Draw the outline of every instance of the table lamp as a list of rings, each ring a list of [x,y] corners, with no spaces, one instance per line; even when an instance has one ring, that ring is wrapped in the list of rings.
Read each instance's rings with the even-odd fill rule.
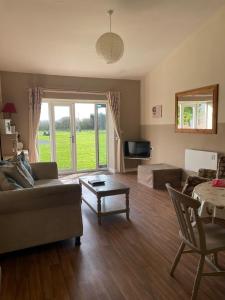
[[[3,113],[7,113],[9,117],[10,118],[11,118],[11,114],[14,113],[16,113],[16,109],[14,103],[10,102],[6,102],[8,103],[4,104],[2,111]]]

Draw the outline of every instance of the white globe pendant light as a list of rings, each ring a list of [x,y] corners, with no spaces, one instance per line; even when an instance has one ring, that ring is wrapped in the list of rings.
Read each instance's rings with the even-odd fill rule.
[[[96,51],[99,56],[105,60],[107,64],[111,64],[117,62],[123,56],[124,50],[124,45],[123,41],[119,35],[115,33],[111,32],[111,17],[113,13],[113,10],[109,10],[108,12],[110,19],[110,31],[103,34],[99,37],[96,43]]]

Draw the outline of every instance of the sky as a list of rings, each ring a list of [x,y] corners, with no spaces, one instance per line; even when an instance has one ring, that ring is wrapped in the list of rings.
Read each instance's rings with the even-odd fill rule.
[[[88,118],[90,117],[90,114],[94,114],[94,104],[86,103],[77,103],[75,104],[76,114],[76,118],[80,117],[79,118],[79,119]],[[69,106],[64,105],[56,105],[55,110],[55,119],[58,120],[62,118],[63,117],[69,117]],[[47,120],[49,119],[48,108],[48,103],[42,103],[40,120],[43,121],[43,120]]]

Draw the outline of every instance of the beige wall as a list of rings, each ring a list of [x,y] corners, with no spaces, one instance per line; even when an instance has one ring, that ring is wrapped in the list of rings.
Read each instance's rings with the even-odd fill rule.
[[[123,131],[123,135],[124,139],[138,138],[140,134],[140,81],[136,80],[123,80],[107,79],[87,78],[62,76],[42,75],[7,72],[1,72],[2,92],[3,102],[7,102],[9,101],[14,102],[18,113],[13,116],[17,128],[20,133],[25,146],[26,148],[28,144],[28,88],[33,87],[37,87],[74,90],[85,91],[93,91],[104,92],[110,90],[121,91],[121,127]],[[135,167],[135,162],[129,162],[125,165],[129,168]]]
[[[1,111],[3,107],[2,103],[3,104],[2,96],[2,92],[1,77],[1,73],[0,75],[0,111]],[[4,113],[0,112],[0,118],[3,118],[3,114]]]
[[[154,149],[152,162],[165,162],[184,167],[184,152],[185,148],[191,148],[209,150],[213,150],[221,152],[225,152],[225,41],[224,37],[225,19],[225,7],[222,10],[209,20],[195,33],[190,37],[177,49],[142,80],[141,103],[141,127],[142,137],[151,140]],[[218,83],[219,85],[219,113],[218,120],[219,124],[218,135],[189,134],[185,133],[179,134],[174,132],[175,106],[175,93],[181,91]],[[152,106],[159,104],[163,106],[163,117],[159,119],[153,119],[151,113]]]

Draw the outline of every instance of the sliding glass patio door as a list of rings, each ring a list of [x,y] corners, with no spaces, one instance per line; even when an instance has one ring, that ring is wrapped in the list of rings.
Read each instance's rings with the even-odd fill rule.
[[[50,101],[42,102],[42,108],[38,135],[39,161],[56,161],[60,172],[73,172],[92,171],[107,168],[108,154],[107,131],[107,107],[106,103],[74,101]]]
[[[52,104],[52,114],[53,120],[52,132],[53,140],[52,138],[53,145],[52,146],[54,160],[57,162],[59,170],[66,171],[74,171],[74,161],[73,157],[74,145],[74,140],[72,127],[72,109],[71,105],[61,104]]]
[[[75,132],[76,136],[76,153],[77,171],[88,170],[96,170],[96,152],[97,150],[95,138],[95,104],[87,103],[75,103],[75,120],[76,128]]]
[[[98,168],[106,168],[107,166],[108,155],[107,147],[108,149],[107,136],[107,109],[106,104],[97,104],[96,107],[96,132],[97,150],[98,148],[97,156],[97,160]]]

